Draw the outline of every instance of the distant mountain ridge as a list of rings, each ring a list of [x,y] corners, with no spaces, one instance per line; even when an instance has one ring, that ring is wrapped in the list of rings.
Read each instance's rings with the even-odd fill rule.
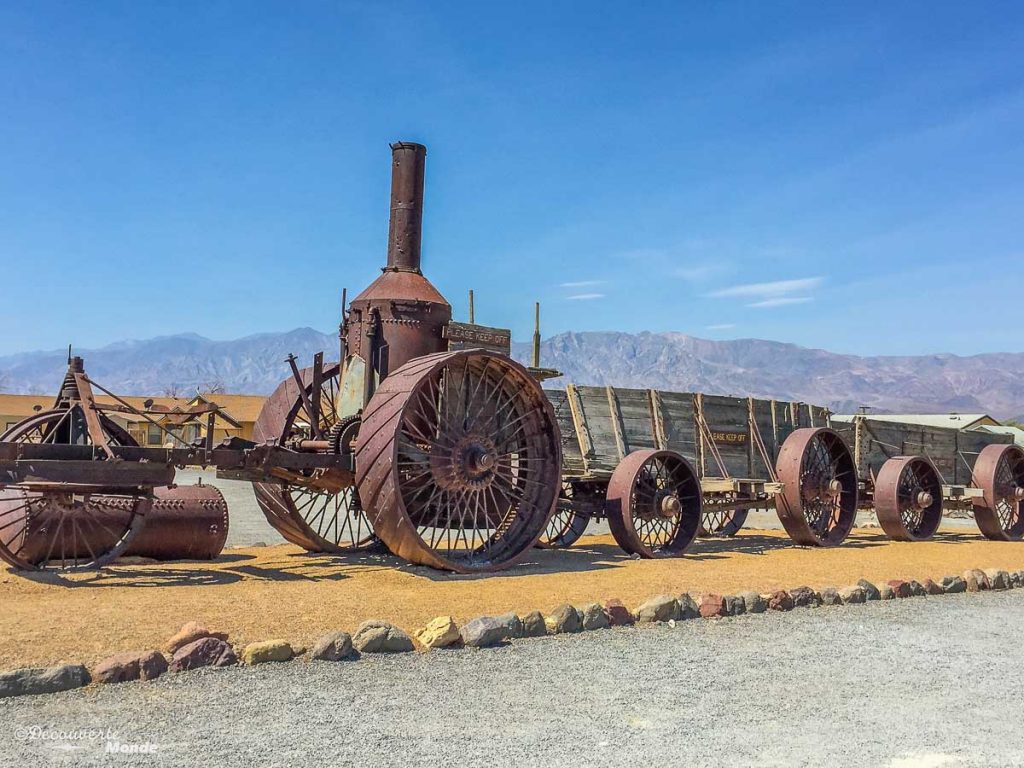
[[[654,388],[796,400],[826,405],[838,412],[851,412],[863,404],[885,412],[986,412],[1000,419],[1024,414],[1024,353],[988,354],[962,357],[954,355],[860,357],[759,339],[707,340],[680,333],[566,332],[543,341],[541,348],[542,365],[562,370],[566,377],[552,382]],[[325,351],[329,360],[337,358],[338,338],[306,327],[287,332],[259,334],[229,341],[214,341],[192,333],[115,343],[96,350],[79,350],[92,377],[110,390],[129,395],[187,394],[218,387],[234,393],[267,394],[289,373],[285,359],[290,352],[307,365],[315,351]],[[19,393],[52,393],[58,385],[66,364],[66,351],[26,352],[0,358],[0,389]],[[513,344],[513,355],[524,362],[529,358],[529,344]]]

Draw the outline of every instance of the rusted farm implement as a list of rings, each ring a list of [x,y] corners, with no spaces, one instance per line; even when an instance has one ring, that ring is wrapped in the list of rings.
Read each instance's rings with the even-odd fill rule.
[[[774,507],[790,536],[801,545],[839,545],[852,527],[860,499],[873,497],[887,531],[908,540],[931,536],[944,498],[970,499],[984,535],[1011,540],[1023,536],[1024,453],[993,435],[979,452],[969,482],[935,485],[935,465],[925,456],[886,455],[885,463],[866,462],[858,439],[852,452],[824,409],[803,404],[658,391],[586,387],[544,390],[540,382],[558,373],[539,367],[536,336],[533,368],[510,359],[510,331],[453,321],[449,304],[419,270],[425,149],[421,144],[393,144],[391,211],[387,263],[380,276],[342,310],[340,363],[325,363],[322,352],[303,370],[290,358],[291,373],[270,396],[254,428],[254,438],[213,445],[213,407],[199,406],[190,416],[211,418],[205,439],[181,447],[141,448],[110,417],[121,409],[150,420],[158,411],[135,409],[103,389],[117,404],[100,405],[80,359],[72,359],[56,406],[0,434],[0,557],[20,568],[89,568],[101,566],[129,550],[150,517],[160,519],[169,540],[187,530],[155,512],[170,493],[179,513],[189,505],[177,493],[210,511],[217,502],[192,489],[169,490],[177,466],[215,466],[218,476],[253,481],[258,503],[269,521],[286,539],[312,552],[340,552],[380,546],[414,563],[463,572],[498,570],[518,562],[535,546],[571,545],[593,518],[604,518],[623,549],[644,558],[684,554],[698,532],[726,536],[739,530],[749,509]]]

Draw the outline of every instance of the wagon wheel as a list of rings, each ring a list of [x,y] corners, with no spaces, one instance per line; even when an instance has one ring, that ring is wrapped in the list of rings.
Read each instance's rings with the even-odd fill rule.
[[[538,548],[564,548],[572,546],[584,533],[589,523],[590,517],[573,508],[571,504],[576,501],[577,491],[577,485],[571,481],[563,481],[562,486],[562,491],[553,513],[545,529],[537,543]]]
[[[682,455],[668,450],[638,450],[625,457],[614,471],[607,490],[607,510],[609,527],[617,542],[626,552],[648,558],[681,556],[696,537],[702,516],[702,503],[700,483],[695,471]]]
[[[151,497],[141,489],[126,489],[121,493],[91,493],[87,486],[57,490],[26,484],[9,486],[0,491],[0,558],[17,568],[28,570],[84,570],[100,568],[118,557],[126,548],[144,523],[146,513],[151,505]],[[38,413],[15,425],[0,436],[1,442],[69,444],[73,426],[84,424],[84,414],[79,405]],[[99,414],[100,426],[109,445],[133,446],[138,445],[129,434],[105,415]],[[76,427],[75,434],[88,434]]]
[[[776,497],[776,510],[780,520],[793,541],[800,544],[820,546],[834,546],[840,544],[853,527],[857,510],[858,484],[852,454],[839,435],[829,428],[800,428],[791,433],[782,446],[777,463],[777,474],[784,487]]]
[[[375,530],[391,551],[411,562],[461,572],[488,571],[510,566],[526,554],[542,534],[560,491],[561,440],[552,407],[540,387],[521,365],[501,355],[476,349],[435,354],[412,360],[388,376],[366,406],[356,454],[356,473],[359,492]]]
[[[983,535],[989,539],[1005,541],[1018,540],[1024,536],[1024,450],[1015,445],[993,444],[982,449],[974,466],[972,478],[973,485],[982,489],[984,497],[974,499],[975,520]]]
[[[352,475],[332,468],[317,468],[288,474],[283,483],[253,483],[255,496],[268,521],[287,540],[311,552],[339,553],[372,547],[378,542],[360,504]],[[311,419],[296,380],[289,378],[280,384],[264,405],[254,426],[254,441],[285,445],[295,439],[312,438]],[[351,444],[359,426],[358,417],[337,418],[336,410],[339,393],[340,366],[336,364],[325,367],[317,396],[319,404],[318,420],[321,434],[326,435],[332,451],[339,453],[351,452]],[[314,401],[312,368],[301,371],[306,395],[311,405]]]
[[[702,537],[731,537],[736,535],[745,523],[749,510],[745,508],[741,509],[730,509],[715,502],[722,502],[722,498],[715,497],[707,500],[703,507],[702,520],[698,535]],[[734,494],[730,494],[725,498],[729,501],[735,500]]]
[[[879,524],[891,538],[902,541],[919,541],[931,538],[937,530],[942,518],[942,485],[940,476],[931,461],[923,457],[893,457],[884,463],[875,480],[873,499]]]

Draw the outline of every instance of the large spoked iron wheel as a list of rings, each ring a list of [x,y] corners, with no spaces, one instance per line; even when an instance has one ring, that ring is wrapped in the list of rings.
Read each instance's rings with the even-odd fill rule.
[[[142,489],[127,489],[119,493],[93,493],[86,486],[57,488],[28,485],[10,486],[0,491],[0,558],[19,569],[64,571],[89,570],[103,567],[121,555],[144,523],[153,498]],[[2,442],[70,444],[72,434],[83,435],[79,440],[89,440],[83,427],[85,416],[78,405],[67,408],[41,412],[15,425],[0,436]],[[104,436],[110,446],[136,446],[136,441],[115,422],[102,414],[98,417]]]
[[[281,473],[282,483],[253,483],[256,499],[268,521],[287,540],[311,552],[339,553],[370,548],[379,543],[359,501],[352,474],[341,470],[321,468],[302,472]],[[266,402],[254,426],[254,441],[286,445],[295,440],[312,439],[316,430],[312,429],[313,418],[308,412],[297,382],[292,377],[282,382]],[[358,429],[358,419],[339,419],[336,411],[339,392],[340,365],[325,366],[318,391],[314,393],[312,368],[301,371],[306,395],[311,405],[316,397],[319,403],[318,423],[320,431],[336,454],[351,451],[351,440]]]
[[[640,450],[627,455],[617,466],[608,485],[606,510],[610,529],[617,542],[627,553],[646,558],[674,557],[683,555],[695,538],[701,524],[702,502],[700,483],[695,471],[683,456],[672,451]]]
[[[974,500],[974,518],[982,534],[989,539],[1000,541],[1020,540],[1024,535],[1024,450],[1015,445],[996,444],[987,446],[980,452],[973,469],[973,485],[983,490],[983,496]]]
[[[747,519],[748,509],[729,508],[728,503],[735,500],[734,495],[730,494],[722,497],[715,496],[704,500],[702,522],[698,535],[702,537],[733,537],[741,530]]]
[[[559,432],[552,407],[540,387],[521,365],[499,354],[477,349],[430,355],[412,360],[385,378],[365,408],[356,455],[357,488],[376,532],[392,552],[414,563],[460,572],[491,571],[513,565],[533,547],[546,527],[560,489],[561,450]]]
[[[588,493],[585,487],[571,481],[563,481],[562,491],[550,520],[537,543],[538,548],[567,548],[576,543],[586,530],[591,517],[580,512],[575,505],[589,500],[593,493]]]
[[[777,476],[784,485],[783,491],[776,496],[776,508],[779,518],[790,537],[795,543],[813,546],[837,546],[844,540],[852,528],[856,518],[858,494],[858,484],[852,453],[838,434],[829,428],[801,428],[791,433],[782,446],[777,463]]]
[[[884,463],[875,480],[873,499],[879,524],[891,538],[901,541],[920,541],[930,539],[939,527],[942,517],[942,485],[940,476],[931,461],[924,457],[913,456],[909,457],[894,457]]]

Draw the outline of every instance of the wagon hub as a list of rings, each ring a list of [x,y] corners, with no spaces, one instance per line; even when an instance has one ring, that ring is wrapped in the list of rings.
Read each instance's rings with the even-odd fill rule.
[[[498,457],[495,445],[489,438],[478,435],[467,435],[460,439],[450,448],[435,445],[431,457],[432,472],[436,482],[447,490],[479,489],[488,486],[493,479]]]
[[[680,514],[682,510],[682,504],[676,495],[672,494],[668,494],[663,497],[660,504],[662,517],[670,519]]]
[[[921,491],[916,496],[915,502],[918,509],[923,510],[929,508],[934,503],[934,498],[932,494],[926,491]]]

